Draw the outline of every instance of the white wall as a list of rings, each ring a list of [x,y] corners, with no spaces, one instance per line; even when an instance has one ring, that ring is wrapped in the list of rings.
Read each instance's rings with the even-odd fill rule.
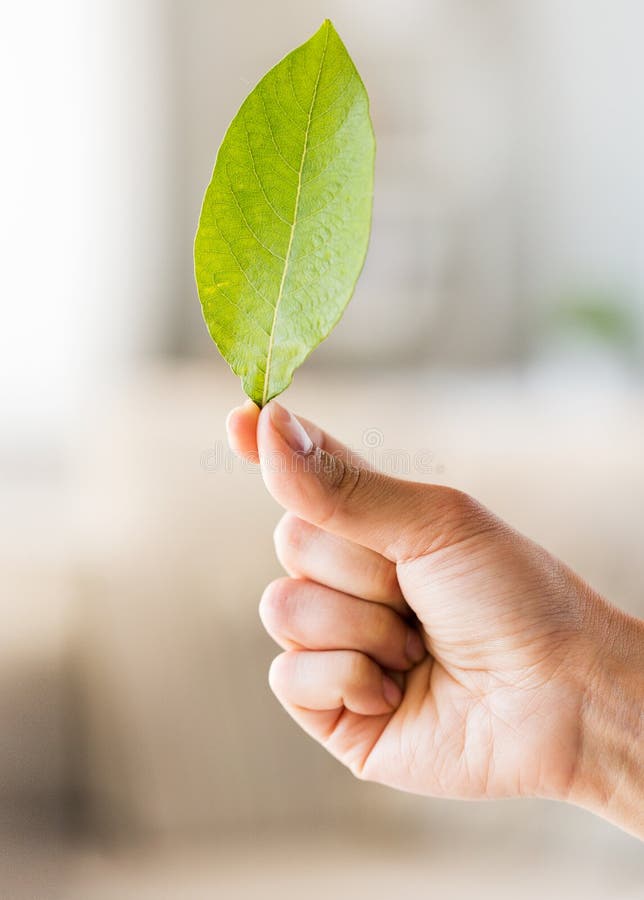
[[[172,129],[167,43],[168,14],[164,4],[145,0],[129,3],[124,0],[61,0],[57,3],[5,4],[0,33],[0,102],[3,112],[2,164],[0,168],[0,193],[2,197],[0,291],[3,313],[0,361],[0,399],[3,453],[22,463],[30,454],[47,455],[58,444],[103,377],[114,377],[149,346],[156,347],[168,319],[167,265],[174,192],[171,167]]]
[[[644,303],[644,59],[641,48],[644,29],[644,5],[636,0],[542,0],[538,3],[522,3],[516,38],[518,132],[517,153],[519,178],[515,189],[520,217],[522,294],[533,302],[555,302],[564,291],[596,289],[612,292],[640,312]]]

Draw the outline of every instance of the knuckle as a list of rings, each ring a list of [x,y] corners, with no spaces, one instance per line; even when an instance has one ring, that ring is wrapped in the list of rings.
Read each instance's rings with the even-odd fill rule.
[[[390,645],[392,637],[392,618],[388,608],[378,603],[361,604],[360,608],[361,612],[359,626],[361,633],[368,637],[369,644],[374,650],[381,651]]]
[[[397,572],[395,566],[388,560],[383,557],[377,556],[374,564],[376,568],[374,574],[374,581],[379,587],[381,594],[381,599],[388,601],[401,596],[401,592],[398,580]]]
[[[451,487],[443,487],[441,494],[441,504],[446,510],[464,515],[476,502],[469,494],[459,489]]]
[[[345,460],[340,456],[329,454],[321,451],[317,463],[320,478],[327,488],[327,508],[320,518],[320,524],[330,521],[340,509],[349,503],[355,495],[365,493],[371,474],[368,470]]]
[[[389,649],[397,651],[402,639],[403,651],[404,658],[404,643],[405,637],[400,637],[405,634],[404,627],[395,628],[393,616],[387,608],[383,607],[379,611],[374,623],[374,641],[377,648],[381,652]]]
[[[488,529],[492,525],[494,518],[490,512],[480,503],[470,495],[460,490],[452,488],[446,488],[441,500],[440,509],[444,531],[446,535],[454,540],[462,540]]]
[[[328,476],[334,489],[340,494],[346,496],[350,496],[359,484],[362,470],[358,467],[346,461],[339,456],[327,455],[328,459]]]
[[[373,665],[369,659],[363,654],[359,652],[351,652],[347,664],[346,678],[348,682],[355,686],[363,686],[369,683],[372,677],[373,673],[372,669]]]
[[[458,489],[446,486],[430,486],[426,495],[426,504],[421,515],[421,523],[417,531],[416,538],[409,548],[410,552],[406,559],[416,558],[432,554],[442,549],[467,541],[493,529],[499,521],[481,504],[468,494]]]

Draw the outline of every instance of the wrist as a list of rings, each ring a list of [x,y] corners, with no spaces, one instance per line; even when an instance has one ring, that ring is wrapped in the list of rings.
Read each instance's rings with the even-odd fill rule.
[[[644,645],[644,621],[636,619],[606,604],[594,628],[596,649],[589,667],[587,680],[582,690],[579,748],[571,789],[567,799],[600,815],[632,833],[644,838]]]

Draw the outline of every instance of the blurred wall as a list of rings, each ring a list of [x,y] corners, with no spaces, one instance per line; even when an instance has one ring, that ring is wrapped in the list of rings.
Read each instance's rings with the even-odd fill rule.
[[[514,305],[509,108],[507,89],[510,62],[504,36],[513,16],[504,3],[423,2],[408,0],[399,3],[287,2],[276,5],[244,1],[233,5],[192,0],[175,6],[178,85],[181,185],[184,218],[179,240],[183,242],[182,267],[186,284],[190,276],[190,244],[195,218],[225,127],[248,91],[271,64],[315,30],[326,15],[334,20],[368,87],[377,139],[376,192],[371,249],[354,299],[332,341],[316,354],[317,362],[425,359],[429,356],[475,361],[511,355],[516,323]],[[177,342],[182,351],[210,352],[198,310],[187,313],[183,303],[177,305]]]
[[[546,0],[538,3],[518,3],[516,39],[517,53],[516,79],[518,127],[516,151],[517,165],[515,190],[518,213],[519,296],[529,301],[527,325],[533,327],[571,292],[603,294],[607,303],[618,302],[630,311],[642,359],[644,295],[644,123],[641,88],[644,76],[640,37],[644,26],[644,6],[636,0]]]
[[[312,32],[326,14],[333,17],[368,85],[378,143],[375,213],[370,254],[354,300],[332,342],[317,353],[313,361],[425,359],[440,363],[478,364],[523,359],[539,350],[552,308],[571,296],[594,294],[627,307],[641,336],[644,182],[641,161],[644,123],[638,97],[644,66],[637,42],[644,22],[643,6],[631,0],[549,0],[538,4],[505,0],[403,0],[399,3],[326,2],[259,4],[248,0],[232,5],[191,0],[173,6],[178,149],[177,205],[183,211],[177,229],[182,285],[191,283],[191,241],[197,212],[224,129],[246,93],[279,56]],[[186,287],[178,293],[172,345],[186,352],[211,352],[197,309],[186,313]]]
[[[4,265],[0,274],[5,322],[1,367],[4,454],[25,456],[46,435],[49,447],[66,442],[66,430],[101,379],[115,380],[139,359],[170,353],[214,355],[201,318],[192,276],[192,241],[201,200],[224,129],[249,89],[277,58],[308,36],[326,14],[334,18],[369,87],[378,142],[376,202],[371,252],[354,300],[334,338],[311,359],[316,362],[421,360],[472,365],[525,359],[540,350],[551,311],[568,296],[598,295],[604,304],[622,306],[642,357],[644,190],[644,129],[640,93],[644,64],[638,41],[644,25],[644,7],[635,0],[512,0],[401,0],[397,2],[212,0],[64,1],[56,6],[10,4],[3,20],[1,64],[6,133],[0,177],[7,212],[0,226]]]

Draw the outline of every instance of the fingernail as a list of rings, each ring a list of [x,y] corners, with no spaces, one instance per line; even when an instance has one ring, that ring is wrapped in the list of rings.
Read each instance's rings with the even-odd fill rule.
[[[274,401],[269,406],[271,422],[290,448],[295,452],[303,455],[307,455],[313,450],[313,442],[298,419],[286,409]]]
[[[398,706],[402,698],[402,691],[392,679],[386,675],[383,675],[383,695],[388,704],[394,708]]]
[[[406,654],[409,660],[413,663],[417,663],[421,661],[427,653],[421,637],[417,630],[411,628],[408,632],[406,644]]]

